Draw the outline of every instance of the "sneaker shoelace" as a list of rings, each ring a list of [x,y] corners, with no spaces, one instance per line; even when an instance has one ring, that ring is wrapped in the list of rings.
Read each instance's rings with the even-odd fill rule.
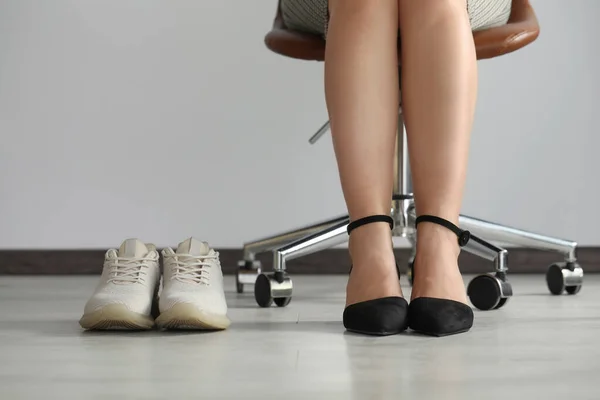
[[[211,273],[207,267],[211,267],[211,261],[218,260],[218,254],[215,255],[199,256],[176,254],[170,256],[174,265],[174,271],[171,279],[174,279],[184,283],[188,283],[210,285],[209,274]]]
[[[145,282],[145,277],[147,274],[148,262],[155,261],[153,258],[147,257],[118,257],[110,263],[110,273],[108,281],[114,283],[126,284],[143,283]]]

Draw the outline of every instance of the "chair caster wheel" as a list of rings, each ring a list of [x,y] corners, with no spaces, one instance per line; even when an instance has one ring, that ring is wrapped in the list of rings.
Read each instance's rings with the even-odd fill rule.
[[[258,305],[263,308],[270,307],[274,301],[278,307],[285,307],[291,302],[293,287],[291,279],[285,272],[279,271],[278,272],[258,275],[254,288],[255,299]]]
[[[471,280],[467,289],[467,293],[471,302],[477,309],[487,311],[487,310],[498,309],[504,306],[512,294],[512,288],[510,284],[496,276],[487,274],[478,276]]]
[[[508,302],[509,298],[510,297],[505,297],[507,298],[501,298],[499,303],[498,304],[494,309],[499,309],[501,308]]]
[[[550,266],[546,274],[546,280],[549,291],[554,295],[560,295],[565,291],[571,295],[577,294],[581,289],[583,282],[583,270],[577,263],[555,263]]]
[[[292,298],[293,297],[285,297],[283,298],[275,298],[274,300],[275,304],[279,307],[285,307],[291,302]]]
[[[578,294],[582,287],[582,285],[577,285],[575,286],[569,286],[565,287],[565,290],[567,294],[572,295]]]
[[[243,260],[238,262],[238,269],[236,272],[236,291],[240,294],[244,292],[244,285],[254,285],[258,275],[261,273],[261,265],[260,261],[245,261]]]

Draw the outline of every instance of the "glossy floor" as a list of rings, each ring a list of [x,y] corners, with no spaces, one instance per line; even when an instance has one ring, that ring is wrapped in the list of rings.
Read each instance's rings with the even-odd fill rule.
[[[549,296],[543,276],[511,276],[516,296],[502,310],[476,313],[475,327],[470,333],[443,338],[431,338],[408,334],[382,338],[374,338],[345,333],[341,323],[345,277],[305,277],[295,276],[295,298],[287,308],[258,309],[251,294],[237,295],[233,290],[233,279],[227,280],[228,298],[233,323],[229,331],[218,333],[84,333],[77,324],[83,305],[97,281],[92,277],[36,278],[0,277],[0,399],[269,399],[357,399],[491,400],[498,399],[600,399],[600,363],[600,276],[586,276],[583,290],[576,296]]]

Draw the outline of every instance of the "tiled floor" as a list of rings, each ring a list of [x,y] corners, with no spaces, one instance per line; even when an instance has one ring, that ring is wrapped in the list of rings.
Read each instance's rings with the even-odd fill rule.
[[[422,400],[591,399],[600,399],[600,276],[586,276],[583,290],[576,296],[549,296],[543,276],[511,276],[516,296],[502,310],[476,313],[475,327],[470,333],[443,338],[430,338],[407,334],[384,338],[371,338],[345,333],[341,323],[345,277],[295,277],[295,298],[286,309],[258,309],[251,294],[238,295],[233,292],[233,279],[228,280],[228,297],[233,324],[228,331],[219,333],[83,333],[77,323],[84,303],[96,283],[94,277],[34,278],[0,277],[0,400],[36,399],[318,399],[418,399]]]

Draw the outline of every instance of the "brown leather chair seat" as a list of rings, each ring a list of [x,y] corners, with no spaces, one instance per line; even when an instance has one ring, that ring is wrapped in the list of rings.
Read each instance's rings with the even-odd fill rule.
[[[528,0],[513,0],[511,16],[507,24],[501,26],[474,32],[474,37],[478,59],[487,59],[513,52],[533,42],[539,36],[539,25],[535,14]],[[278,54],[297,59],[316,61],[323,61],[325,52],[325,42],[322,37],[286,29],[279,6],[272,30],[265,36],[265,42],[268,48]]]

